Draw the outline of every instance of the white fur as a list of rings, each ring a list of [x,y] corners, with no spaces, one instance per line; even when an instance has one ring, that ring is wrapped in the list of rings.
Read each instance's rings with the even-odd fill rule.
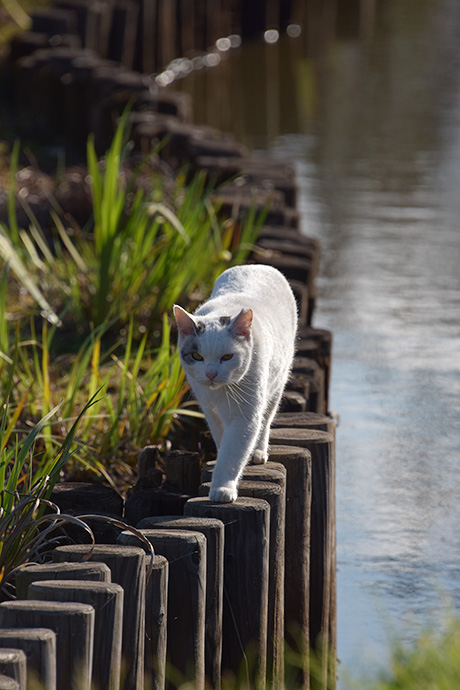
[[[220,502],[229,502],[237,499],[237,484],[247,462],[263,463],[267,460],[270,425],[278,407],[290,370],[294,354],[297,314],[295,299],[288,283],[282,274],[272,267],[261,265],[248,265],[228,269],[217,279],[209,300],[203,303],[192,316],[176,305],[174,311],[179,330],[179,345],[182,363],[193,392],[205,415],[218,450],[217,461],[211,484],[210,500]],[[203,360],[197,361],[191,356],[193,350]],[[221,321],[221,317],[230,317],[229,322]]]

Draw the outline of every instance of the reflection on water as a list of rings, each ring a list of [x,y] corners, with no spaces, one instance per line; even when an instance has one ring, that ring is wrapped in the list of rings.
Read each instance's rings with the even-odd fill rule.
[[[235,132],[239,139],[271,156],[294,159],[298,165],[303,231],[321,238],[324,248],[316,325],[330,328],[335,334],[331,407],[342,417],[338,437],[338,544],[339,656],[346,673],[370,668],[386,660],[389,630],[401,634],[407,621],[413,631],[432,617],[446,594],[460,611],[460,272],[460,8],[456,0],[389,0],[383,3],[367,3],[375,9],[364,34],[336,31],[314,51],[306,52],[304,43],[284,40],[275,46],[248,45],[207,78],[192,83],[198,119]],[[207,91],[223,97],[207,99]]]

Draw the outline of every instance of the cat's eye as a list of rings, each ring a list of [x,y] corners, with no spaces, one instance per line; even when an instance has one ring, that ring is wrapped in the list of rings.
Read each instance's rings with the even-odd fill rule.
[[[233,354],[226,354],[221,357],[221,361],[227,361],[233,358]]]
[[[203,359],[202,355],[197,352],[193,352],[192,354],[192,358],[196,361],[203,361]]]

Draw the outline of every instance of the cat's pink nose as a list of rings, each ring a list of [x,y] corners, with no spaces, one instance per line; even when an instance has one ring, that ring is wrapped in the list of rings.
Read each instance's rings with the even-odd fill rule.
[[[212,383],[213,382],[217,375],[217,373],[218,372],[210,370],[212,371],[206,371],[206,375],[209,379]]]

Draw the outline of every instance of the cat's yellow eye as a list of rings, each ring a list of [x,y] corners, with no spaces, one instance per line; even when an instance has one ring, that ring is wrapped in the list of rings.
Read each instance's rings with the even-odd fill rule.
[[[233,358],[233,354],[226,354],[221,357],[221,361],[227,361]]]
[[[192,358],[196,361],[203,361],[203,359],[202,355],[197,352],[193,352],[192,354]]]

